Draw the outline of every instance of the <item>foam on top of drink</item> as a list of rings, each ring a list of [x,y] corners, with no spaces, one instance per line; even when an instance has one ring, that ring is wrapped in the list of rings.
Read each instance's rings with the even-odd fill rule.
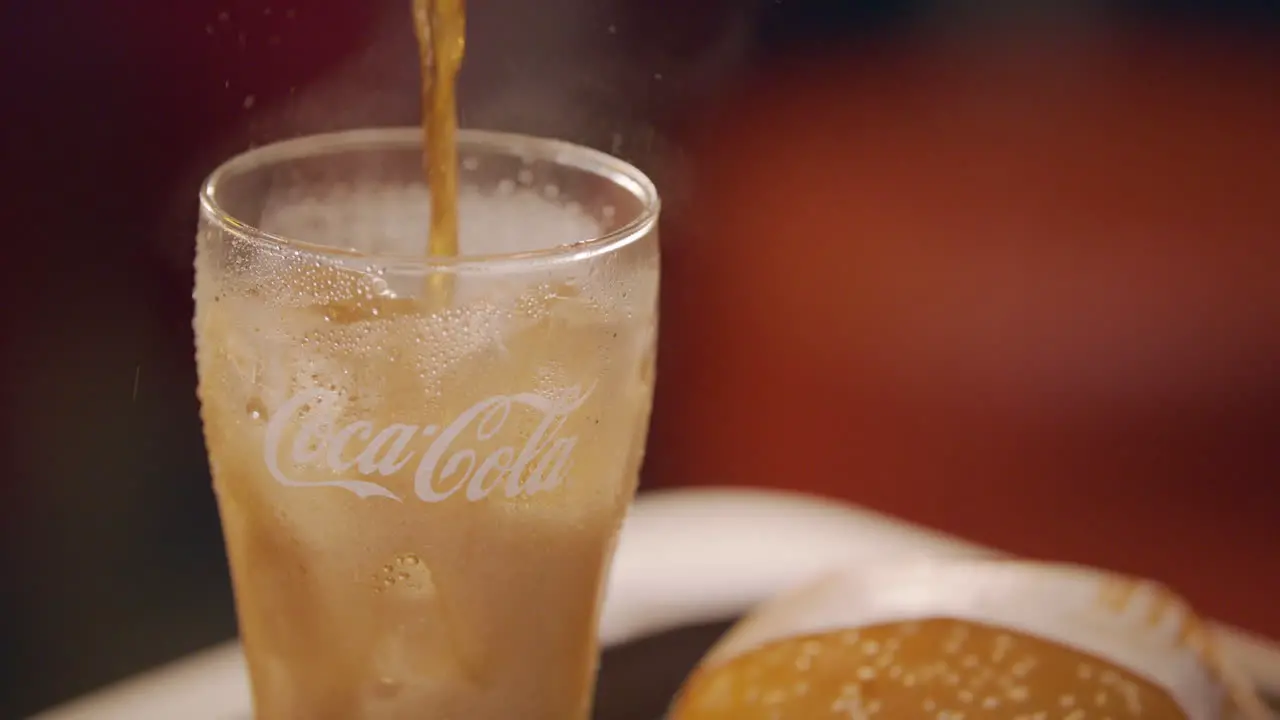
[[[647,293],[633,294],[635,282],[656,286],[656,278],[641,278],[619,263],[537,263],[465,265],[452,270],[451,293],[427,297],[429,268],[411,262],[379,263],[375,256],[393,256],[400,260],[426,257],[431,213],[430,195],[423,183],[393,184],[374,181],[299,185],[267,195],[259,225],[266,232],[312,244],[362,252],[372,257],[334,255],[310,260],[288,250],[259,246],[246,281],[277,295],[276,303],[286,305],[337,306],[335,319],[370,319],[366,301],[402,299],[422,301],[433,307],[408,307],[410,315],[430,315],[446,308],[476,307],[478,303],[509,306],[530,295],[546,297],[580,296],[585,301],[622,310],[645,300]],[[611,208],[602,206],[598,219],[564,196],[555,185],[537,186],[524,177],[500,182],[492,192],[465,186],[460,193],[460,249],[463,257],[534,252],[585,242],[603,236]],[[394,312],[388,305],[380,310]]]
[[[425,258],[431,217],[431,201],[425,184],[395,186],[371,183],[361,185],[335,184],[303,194],[281,193],[268,197],[261,222],[263,231],[312,243],[368,253]],[[552,185],[537,191],[510,183],[500,185],[497,194],[486,194],[473,187],[462,187],[459,198],[460,229],[459,246],[461,255],[509,254],[544,250],[594,239],[602,234],[601,224],[573,203],[560,204],[551,197],[558,193]]]

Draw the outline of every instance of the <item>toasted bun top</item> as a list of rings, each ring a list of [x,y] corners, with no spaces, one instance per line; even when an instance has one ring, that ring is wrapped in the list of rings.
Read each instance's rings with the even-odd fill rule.
[[[687,682],[671,713],[672,720],[851,720],[926,718],[940,720],[1124,720],[1130,718],[1185,720],[1187,715],[1164,690],[1126,669],[1064,645],[999,627],[948,618],[884,624],[775,641],[720,664],[699,669]]]

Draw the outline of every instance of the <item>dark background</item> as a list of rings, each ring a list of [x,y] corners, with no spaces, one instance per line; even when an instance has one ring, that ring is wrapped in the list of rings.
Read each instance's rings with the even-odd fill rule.
[[[669,201],[662,369],[647,485],[721,481],[792,486],[851,498],[1029,554],[1081,560],[1165,578],[1220,616],[1279,635],[1258,571],[1277,567],[1277,2],[864,2],[855,0],[473,0],[469,59],[462,84],[464,125],[550,134],[608,149],[651,171]],[[0,17],[3,86],[3,469],[0,469],[0,717],[17,717],[225,639],[235,634],[232,602],[196,411],[190,304],[195,192],[202,175],[225,157],[258,143],[336,127],[417,122],[416,65],[406,1],[332,0],[7,0]],[[752,383],[801,368],[825,378],[819,352],[781,330],[787,323],[714,279],[719,272],[774,283],[773,291],[807,314],[859,317],[809,293],[802,268],[772,277],[724,266],[709,251],[756,257],[750,228],[729,235],[734,218],[750,218],[751,193],[770,187],[769,168],[733,165],[776,150],[825,157],[818,141],[832,144],[878,126],[859,125],[861,115],[821,120],[832,99],[920,80],[920,67],[893,54],[929,58],[930,48],[1003,46],[1007,60],[970,78],[995,78],[1045,48],[1123,48],[1099,52],[1097,65],[892,103],[937,118],[929,137],[962,137],[946,121],[945,99],[1037,96],[1044,87],[1068,89],[1011,107],[1012,126],[1060,127],[1037,116],[1044,107],[1073,108],[1072,98],[1125,107],[1127,93],[1158,86],[1170,95],[1121,129],[1139,142],[1160,132],[1163,108],[1201,107],[1205,112],[1166,133],[1170,148],[1186,148],[1208,127],[1208,167],[1191,190],[1170,181],[1178,166],[1137,176],[1153,182],[1152,198],[1199,193],[1244,221],[1217,233],[1179,215],[1189,259],[1217,269],[1204,324],[1168,324],[1187,344],[1232,350],[1186,366],[1186,378],[1216,378],[1193,402],[1138,382],[1141,391],[1100,395],[1073,417],[1048,421],[1034,411],[943,415],[951,424],[918,429],[916,416],[952,401],[933,385],[919,391],[929,402],[869,394],[866,387],[835,404],[788,405],[779,399],[752,427],[719,428],[688,405],[732,409],[707,372]],[[887,433],[930,469],[814,446],[841,461],[735,472],[731,449],[792,413],[846,418],[840,442]],[[864,157],[878,178],[908,176],[902,192],[884,203],[923,203],[903,218],[942,213],[921,231],[945,236],[948,225],[929,183],[955,189],[955,180],[921,180],[912,190],[912,161],[925,166],[954,149]],[[1213,511],[1202,527],[1127,525],[1124,514],[1182,518]],[[1046,522],[1067,496],[1116,514]],[[1028,504],[1026,518],[1003,524],[971,508],[992,503]],[[732,346],[784,348],[792,365],[760,365]],[[1098,210],[1100,228],[1125,226],[1108,207],[1135,207],[1099,196],[1080,206]],[[815,328],[819,344],[859,353],[859,346]],[[1169,537],[1211,548],[1183,562]],[[1068,489],[1018,498],[997,477],[1020,487]],[[1164,362],[1144,360],[1131,377],[1157,376]],[[929,437],[972,437],[968,453]],[[1105,179],[1116,159],[1077,171]],[[839,191],[847,176],[826,171],[814,175]],[[751,119],[761,113],[779,122],[772,136]],[[1063,152],[1087,155],[1099,145],[1085,139]],[[1020,398],[1024,380],[994,372]],[[814,107],[813,143],[797,148]],[[932,504],[916,503],[924,488],[941,488]],[[1047,205],[1028,222],[1056,223]],[[1105,318],[1097,309],[1072,307],[1076,317]],[[1092,93],[1115,78],[1129,90]],[[1150,219],[1169,208],[1136,203]]]

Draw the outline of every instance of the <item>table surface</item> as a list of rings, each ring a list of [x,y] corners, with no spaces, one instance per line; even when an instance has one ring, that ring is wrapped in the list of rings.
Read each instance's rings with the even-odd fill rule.
[[[790,493],[718,489],[655,492],[639,500],[625,523],[608,589],[600,633],[607,649],[602,665],[597,720],[641,720],[662,707],[686,672],[730,620],[770,597],[804,583],[831,568],[881,560],[887,556],[942,557],[990,557],[994,551],[854,507]],[[37,716],[36,720],[247,720],[251,714],[250,695],[239,645],[227,644],[194,655]],[[1268,696],[1280,698],[1280,645],[1228,628],[1217,627],[1225,653],[1247,672]],[[652,674],[634,672],[635,667],[663,669],[643,686],[614,680],[620,672],[631,678]],[[767,525],[767,536],[758,529]]]

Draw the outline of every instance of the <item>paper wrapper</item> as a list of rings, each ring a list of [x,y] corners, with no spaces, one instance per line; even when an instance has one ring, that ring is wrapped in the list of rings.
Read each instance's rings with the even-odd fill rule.
[[[887,625],[967,635],[969,624],[994,633],[971,655],[940,640],[936,649],[920,650],[923,636],[889,641],[916,653],[937,653],[938,684],[950,684],[948,709],[929,698],[914,717],[983,718],[1104,718],[1109,696],[1119,718],[1134,716],[1175,720],[1179,710],[1188,720],[1263,720],[1271,717],[1244,676],[1225,662],[1209,629],[1182,600],[1159,585],[1081,567],[1000,561],[913,561],[905,564],[843,571],[764,605],[728,633],[709,653],[677,699],[671,720],[729,717],[802,718],[786,709],[788,703],[803,704],[789,694],[809,692],[811,685],[804,672],[821,652],[813,641],[812,656],[806,656],[804,639],[841,633],[851,647],[859,643],[857,631]],[[854,660],[858,651],[848,648],[850,660],[823,660],[851,664],[827,666],[823,673],[858,672],[841,686],[851,694],[847,702],[837,698],[830,703],[831,718],[904,717],[873,712],[885,701],[865,700],[906,677],[899,661],[870,662],[876,643],[864,641],[868,657]],[[1019,647],[1019,652],[1072,658],[1045,663],[1020,686],[1010,683],[1019,665],[982,670],[977,663],[988,663],[993,641]],[[990,690],[965,691],[966,678],[982,671],[1023,695],[1054,694],[1025,704],[1026,713],[1015,713],[996,691],[996,680],[982,680]],[[773,710],[744,710],[743,697],[751,707],[772,705]],[[944,669],[943,661],[954,661],[955,671]],[[879,690],[858,681],[880,682]],[[1139,702],[1140,685],[1149,702]],[[717,714],[731,705],[739,709]]]

